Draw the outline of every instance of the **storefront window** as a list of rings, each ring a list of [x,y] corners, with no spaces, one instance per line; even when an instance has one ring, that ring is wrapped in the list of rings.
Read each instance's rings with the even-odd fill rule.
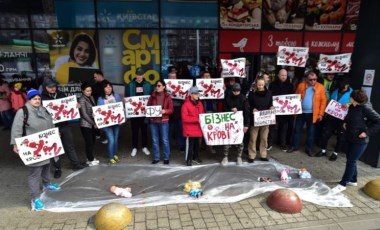
[[[98,26],[102,28],[158,28],[159,24],[158,9],[158,0],[133,1],[129,0],[111,1],[105,0],[101,0],[97,2],[97,6]]]
[[[15,2],[11,0],[2,0],[4,1],[0,1],[0,28],[8,29],[21,28],[28,28],[29,26],[28,18],[27,13],[27,4],[26,0],[18,1],[16,5]]]
[[[55,7],[54,0],[33,0],[35,1],[30,1],[30,7],[32,26],[34,28],[58,28],[58,25],[57,16],[55,13]]]
[[[54,8],[57,18],[59,28],[95,28],[94,2],[93,0],[54,0]]]

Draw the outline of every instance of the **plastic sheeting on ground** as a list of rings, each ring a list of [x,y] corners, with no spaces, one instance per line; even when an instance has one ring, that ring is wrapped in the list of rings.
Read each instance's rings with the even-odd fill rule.
[[[271,160],[270,162],[256,162],[252,164],[245,163],[241,166],[231,163],[225,167],[218,164],[200,165],[191,167],[176,165],[121,164],[114,166],[101,165],[87,168],[69,175],[61,184],[62,188],[60,191],[48,191],[43,193],[41,197],[45,205],[45,210],[56,212],[83,211],[97,210],[102,206],[111,202],[123,203],[130,208],[185,203],[223,203],[236,202],[263,193],[273,191],[279,188],[289,188],[298,194],[302,200],[324,206],[337,207],[353,207],[346,195],[340,194],[333,194],[328,186],[318,179],[299,179],[298,170]],[[187,193],[183,192],[183,186],[188,180],[201,181],[204,192],[203,196],[199,198],[190,197]],[[118,197],[108,191],[111,185],[127,186],[132,188],[133,198]],[[292,179],[287,183],[281,182],[279,171],[288,167]],[[271,177],[274,182],[258,182],[258,177]]]

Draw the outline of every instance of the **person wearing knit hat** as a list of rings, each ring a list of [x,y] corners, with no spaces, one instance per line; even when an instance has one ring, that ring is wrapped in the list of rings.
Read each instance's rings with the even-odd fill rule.
[[[27,98],[28,100],[23,108],[17,110],[12,127],[11,134],[11,140],[10,144],[13,145],[13,150],[16,154],[20,154],[18,147],[17,147],[15,139],[24,136],[26,136],[41,132],[54,128],[52,118],[45,108],[42,106],[41,99],[41,95],[39,91],[32,88],[27,93]],[[44,206],[43,202],[40,198],[41,192],[42,194],[40,183],[42,181],[43,190],[59,190],[60,186],[50,181],[50,159],[46,159],[38,162],[27,165],[29,169],[27,179],[31,197],[31,202],[32,210],[39,211],[43,210]],[[27,118],[26,125],[25,123],[25,117]]]

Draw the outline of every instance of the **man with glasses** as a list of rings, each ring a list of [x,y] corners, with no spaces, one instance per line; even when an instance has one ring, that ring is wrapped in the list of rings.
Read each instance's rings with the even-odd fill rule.
[[[312,150],[314,142],[314,128],[315,124],[323,119],[324,112],[327,102],[327,100],[324,86],[317,82],[317,75],[313,72],[308,72],[306,82],[302,82],[297,86],[296,94],[301,94],[302,106],[302,114],[297,115],[296,120],[295,130],[294,130],[292,147],[286,151],[289,153],[291,153],[298,150],[300,144],[301,138],[302,128],[305,122],[306,123],[307,133],[305,151],[309,156],[312,156]]]

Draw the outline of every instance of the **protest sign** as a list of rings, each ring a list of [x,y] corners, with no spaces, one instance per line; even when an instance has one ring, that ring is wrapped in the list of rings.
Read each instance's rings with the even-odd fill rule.
[[[273,110],[266,110],[258,111],[254,112],[254,127],[256,127],[270,125],[276,124],[276,112],[273,108]]]
[[[308,58],[308,54],[309,48],[305,47],[295,47],[279,46],[278,52],[277,55],[277,65],[288,66],[305,67],[307,58]]]
[[[330,100],[330,101],[325,110],[326,113],[331,115],[332,116],[342,120],[344,120],[344,119],[348,112],[348,107],[347,107],[342,106],[342,104],[334,100]]]
[[[61,122],[72,120],[80,118],[80,114],[78,109],[77,106],[77,100],[76,96],[71,96],[67,97],[53,100],[46,100],[42,101],[43,106],[45,107],[51,116],[54,124]]]
[[[176,99],[185,100],[188,95],[188,91],[193,85],[193,80],[188,80],[170,79],[164,79],[166,86],[166,91],[171,95],[172,99]]]
[[[274,105],[276,111],[276,115],[289,115],[300,114],[302,113],[301,96],[300,94],[290,94],[286,95],[283,95],[273,96],[273,107]]]
[[[223,78],[218,78],[216,79],[196,79],[196,85],[200,91],[200,99],[223,99],[224,97],[224,91],[223,87],[224,85]]]
[[[246,58],[238,58],[236,59],[221,59],[222,71],[221,76],[224,78],[232,77],[236,77],[245,78],[246,76],[245,68]]]
[[[109,126],[121,124],[125,122],[125,115],[124,111],[123,104],[122,102],[118,102],[116,103],[107,104],[105,105],[95,106],[92,108],[96,125],[99,129],[104,128]]]
[[[63,154],[64,152],[63,146],[60,137],[58,128],[53,128],[47,130],[26,136],[15,139],[16,145],[19,151],[19,155],[25,165],[29,165]]]
[[[125,103],[126,115],[127,118],[141,117],[145,117],[145,108],[150,96],[132,96],[134,97],[130,97],[124,98]]]
[[[219,113],[214,113],[200,114],[200,123],[203,134],[207,145],[232,145],[241,144],[243,140],[244,134],[243,130],[244,126],[243,121],[243,114],[241,110],[235,113],[231,112]]]
[[[345,53],[347,54],[332,55],[328,55],[320,54],[320,57],[318,63],[318,67],[321,73],[345,73],[349,72],[350,69],[351,53]]]
[[[160,105],[156,105],[158,106],[146,106],[146,117],[162,117],[162,106]]]

